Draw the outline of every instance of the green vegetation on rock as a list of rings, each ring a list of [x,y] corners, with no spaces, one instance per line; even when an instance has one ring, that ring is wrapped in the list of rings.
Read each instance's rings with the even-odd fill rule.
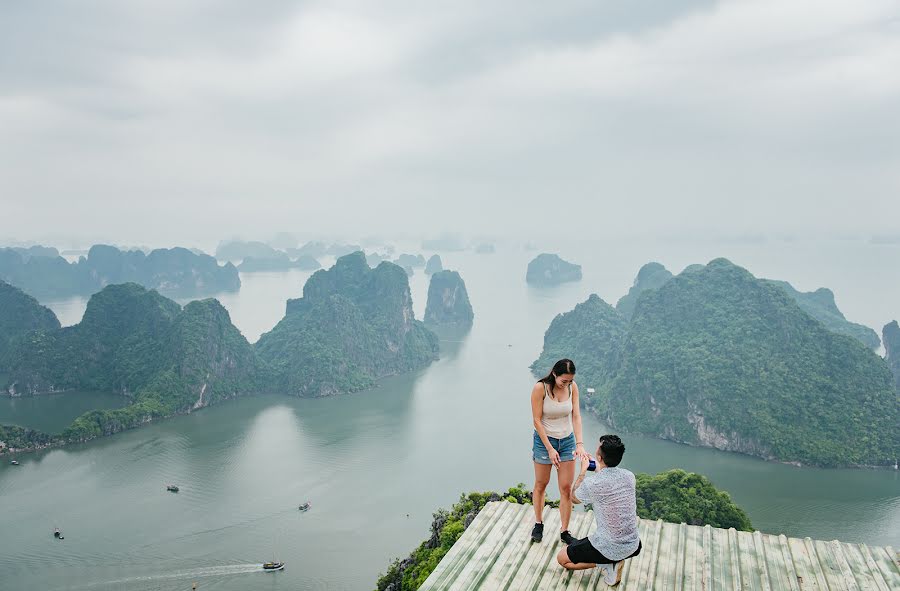
[[[843,314],[836,305],[833,292],[826,288],[820,288],[813,292],[799,292],[789,283],[784,281],[766,280],[770,283],[784,289],[801,308],[819,321],[829,329],[835,332],[853,337],[872,349],[878,349],[880,342],[878,335],[874,330],[866,326],[847,321]]]
[[[609,380],[616,367],[621,343],[627,331],[627,321],[612,307],[594,293],[586,301],[579,304],[572,310],[556,316],[544,336],[544,345],[541,355],[530,367],[534,375],[542,377],[548,373],[556,361],[563,358],[571,358],[576,362],[577,380],[581,386],[582,400],[586,399],[585,387],[594,387],[597,391],[594,398],[606,395],[602,388]]]
[[[338,259],[332,268],[315,272],[305,284],[302,298],[287,301],[285,317],[269,332],[262,335],[256,347],[261,358],[271,366],[275,388],[302,396],[317,396],[356,391],[369,387],[379,378],[422,368],[438,357],[437,337],[414,318],[408,280],[402,268],[384,261],[375,270],[368,268],[363,252],[356,252]]]
[[[898,404],[885,361],[854,339],[834,333],[799,308],[786,292],[719,258],[700,270],[681,275],[640,298],[622,349],[619,368],[610,387],[609,414],[615,425],[673,440],[747,453],[770,459],[821,465],[878,465],[892,462],[898,453]]]
[[[431,326],[471,326],[474,316],[464,281],[457,271],[443,270],[432,275],[429,286],[426,309],[424,317],[425,324]]]
[[[385,574],[379,577],[376,586],[376,591],[411,591],[419,588],[481,510],[488,502],[502,500],[518,504],[531,504],[531,492],[521,483],[501,494],[494,492],[474,492],[461,495],[459,501],[452,506],[450,510],[440,509],[433,514],[430,538],[422,542],[406,559],[393,561]],[[554,503],[548,501],[545,505],[558,507],[558,501]]]
[[[261,260],[277,259],[281,255],[286,253],[279,251],[268,244],[257,241],[244,241],[234,240],[221,243],[217,247],[215,255],[217,259],[225,261],[242,261],[250,258]]]
[[[900,327],[896,319],[883,327],[882,338],[885,348],[886,354],[885,358],[894,376],[895,386],[896,390],[900,393]]]
[[[717,490],[708,478],[702,475],[678,469],[674,469],[654,475],[636,474],[637,512],[641,518],[693,525],[708,525],[719,528],[734,528],[740,531],[754,531],[746,513],[732,501],[730,495],[726,492]]]
[[[900,421],[900,406],[887,363],[858,340],[834,332],[802,309],[783,287],[759,278],[721,258],[702,267],[689,269],[655,289],[647,289],[640,294],[624,335],[610,328],[610,314],[575,315],[565,331],[561,322],[545,335],[545,352],[534,369],[540,375],[551,358],[569,356],[585,371],[582,383],[596,388],[599,394],[587,400],[589,407],[618,427],[684,443],[746,453],[773,460],[828,466],[891,465],[900,453],[897,425]]]
[[[54,331],[32,332],[18,340],[16,349],[8,355],[6,389],[14,395],[33,394],[74,389],[113,391],[128,396],[133,402],[124,408],[91,411],[78,418],[54,441],[61,443],[86,440],[136,426],[154,419],[190,411],[237,395],[264,390],[266,385],[253,348],[233,325],[227,312],[216,299],[191,302],[182,309],[177,303],[135,284],[108,286],[92,297],[80,324]]]
[[[743,531],[752,531],[752,526],[745,512],[732,501],[728,493],[717,490],[705,476],[680,470],[672,470],[652,476],[647,474],[636,474],[637,513],[640,518],[725,528],[733,527]],[[433,514],[430,538],[422,542],[407,558],[394,560],[377,582],[375,591],[413,591],[419,588],[488,502],[502,500],[518,504],[531,504],[531,493],[522,482],[503,493],[491,492],[475,492],[461,495],[459,501],[448,510],[440,509]],[[547,506],[558,508],[560,501],[545,501]]]
[[[7,364],[5,360],[7,353],[13,345],[15,340],[33,331],[54,331],[60,329],[60,324],[56,316],[50,309],[40,305],[38,301],[17,288],[0,280],[0,376],[4,375]]]
[[[534,258],[528,265],[526,275],[526,280],[529,284],[544,286],[552,286],[563,282],[580,281],[582,277],[581,266],[565,261],[555,254],[543,253]]]
[[[620,299],[616,305],[616,309],[625,319],[630,319],[632,315],[639,296],[645,291],[653,289],[658,289],[674,276],[661,263],[651,262],[642,266],[637,275],[632,286],[627,294]]]
[[[436,273],[443,270],[442,260],[439,255],[435,254],[428,259],[424,273],[430,275]]]
[[[184,248],[156,249],[147,254],[139,250],[123,251],[108,245],[94,245],[85,257],[81,257],[77,263],[70,263],[60,256],[50,256],[49,252],[36,256],[21,253],[13,249],[0,249],[0,278],[32,295],[42,297],[57,297],[79,294],[92,294],[107,285],[131,282],[172,294],[188,295],[240,289],[240,280],[236,268],[230,263],[220,267],[212,256],[196,253]]]

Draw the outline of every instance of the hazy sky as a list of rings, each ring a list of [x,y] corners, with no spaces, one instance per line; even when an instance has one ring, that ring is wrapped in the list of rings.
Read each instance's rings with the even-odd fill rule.
[[[398,1],[248,2],[233,0],[77,0],[72,2],[0,0],[0,238],[30,239],[57,234],[131,243],[190,243],[234,235],[265,239],[279,231],[313,234],[427,234],[449,229],[468,234],[523,236],[541,233],[632,235],[681,232],[897,233],[900,219],[900,2],[891,0],[744,0],[706,1],[638,0],[402,2]]]

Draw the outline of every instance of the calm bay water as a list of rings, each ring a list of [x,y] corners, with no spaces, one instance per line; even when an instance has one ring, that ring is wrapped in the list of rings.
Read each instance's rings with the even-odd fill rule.
[[[547,290],[528,288],[524,282],[525,264],[535,253],[503,248],[495,255],[445,254],[445,266],[462,272],[477,316],[471,333],[442,340],[442,359],[418,373],[387,379],[375,390],[313,401],[272,395],[246,398],[83,445],[18,456],[22,466],[0,466],[0,589],[190,589],[193,581],[202,589],[371,589],[391,558],[405,555],[427,536],[433,510],[450,505],[463,491],[504,488],[531,480],[529,391],[533,380],[526,368],[540,351],[543,333],[553,316],[596,292],[612,303],[627,290],[640,264],[656,258],[677,272],[684,265],[723,254],[761,276],[793,280],[799,288],[832,287],[846,316],[878,328],[890,319],[892,302],[900,302],[900,285],[886,283],[868,246],[853,253],[793,247],[775,256],[773,248],[750,244],[715,250],[652,251],[651,244],[623,249],[583,245],[561,253],[586,266],[584,281]],[[791,535],[900,546],[900,474],[894,471],[822,470],[773,464],[740,455],[693,448],[629,434],[624,465],[633,471],[656,472],[673,466],[704,473],[745,507],[757,529]],[[237,325],[252,342],[282,318],[285,298],[299,296],[308,272],[244,274],[241,292],[220,297]],[[18,401],[0,400],[0,419],[48,429],[66,424],[85,407],[74,392],[57,401],[35,399],[31,412]],[[79,321],[85,303],[76,299],[50,303],[65,325]],[[427,278],[419,271],[410,280],[418,318],[424,312]],[[288,563],[281,573],[260,573],[258,564],[274,555]],[[585,421],[585,438],[594,439],[607,429],[589,416]],[[65,541],[51,538],[54,525],[64,531]],[[182,486],[178,495],[164,491],[169,482]],[[296,506],[309,499],[311,511],[300,514]]]

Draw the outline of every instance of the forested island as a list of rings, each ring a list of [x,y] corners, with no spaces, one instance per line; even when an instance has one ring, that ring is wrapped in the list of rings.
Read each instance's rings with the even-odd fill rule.
[[[474,315],[465,283],[457,271],[443,270],[432,274],[430,281],[424,320],[426,325],[439,327],[444,326],[465,328],[472,325]]]
[[[271,392],[315,397],[357,391],[371,386],[381,377],[423,368],[438,357],[437,337],[413,316],[409,286],[404,270],[388,262],[370,270],[361,251],[339,259],[331,269],[316,271],[306,284],[302,299],[288,301],[286,317],[252,346],[232,323],[228,311],[215,299],[193,301],[183,307],[155,291],[133,283],[108,286],[92,296],[80,324],[61,329],[55,315],[20,290],[0,283],[0,327],[8,328],[0,337],[0,376],[4,392],[13,397],[79,389],[114,392],[129,399],[128,407],[87,412],[61,433],[52,435],[17,427],[0,427],[0,448],[25,450],[80,441],[110,434],[161,418],[188,412],[238,395]]]
[[[113,246],[95,245],[75,263],[70,263],[52,249],[41,248],[21,249],[0,248],[0,279],[36,297],[48,298],[92,294],[111,284],[132,282],[172,295],[187,296],[237,290],[241,287],[237,269],[229,263],[220,266],[215,258],[183,248],[157,249],[147,254],[139,250],[122,251]]]
[[[317,396],[361,390],[372,386],[378,378],[423,368],[438,357],[438,338],[414,317],[408,281],[405,271],[393,263],[382,262],[374,270],[369,267],[363,252],[356,252],[338,259],[333,268],[315,272],[305,284],[302,298],[287,301],[285,317],[268,333],[263,334],[256,346],[260,356],[268,364],[278,391],[310,396]]]
[[[838,333],[807,311],[783,285],[756,277],[725,259],[717,259],[704,266],[694,266],[639,293],[630,319],[594,295],[571,311],[556,317],[545,334],[543,353],[531,367],[536,375],[544,375],[552,361],[568,354],[579,365],[578,383],[597,390],[586,402],[589,408],[618,428],[684,443],[740,452],[772,460],[826,466],[892,466],[900,453],[900,405],[889,365],[856,336]],[[646,283],[649,277],[665,277],[657,268],[635,283]]]
[[[526,282],[533,285],[544,286],[551,286],[565,282],[580,281],[582,277],[581,266],[564,260],[555,254],[543,253],[534,258],[528,265],[526,273]]]
[[[820,288],[812,292],[799,292],[789,282],[764,279],[766,281],[782,289],[806,312],[824,324],[830,330],[853,337],[872,349],[877,349],[881,343],[877,334],[872,328],[848,321],[836,305],[833,292],[826,288]],[[633,285],[627,294],[618,301],[616,308],[626,319],[630,319],[639,296],[645,291],[658,289],[675,276],[658,262],[651,262],[643,266],[639,271]],[[692,271],[702,269],[703,265],[691,265],[683,271]]]

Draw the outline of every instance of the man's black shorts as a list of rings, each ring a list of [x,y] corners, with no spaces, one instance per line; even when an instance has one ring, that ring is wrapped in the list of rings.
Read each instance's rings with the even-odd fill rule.
[[[594,548],[587,537],[575,541],[567,547],[567,554],[571,562],[576,563],[611,564],[617,561],[608,558]],[[627,558],[631,558],[640,554],[642,547],[640,540],[637,550]]]

